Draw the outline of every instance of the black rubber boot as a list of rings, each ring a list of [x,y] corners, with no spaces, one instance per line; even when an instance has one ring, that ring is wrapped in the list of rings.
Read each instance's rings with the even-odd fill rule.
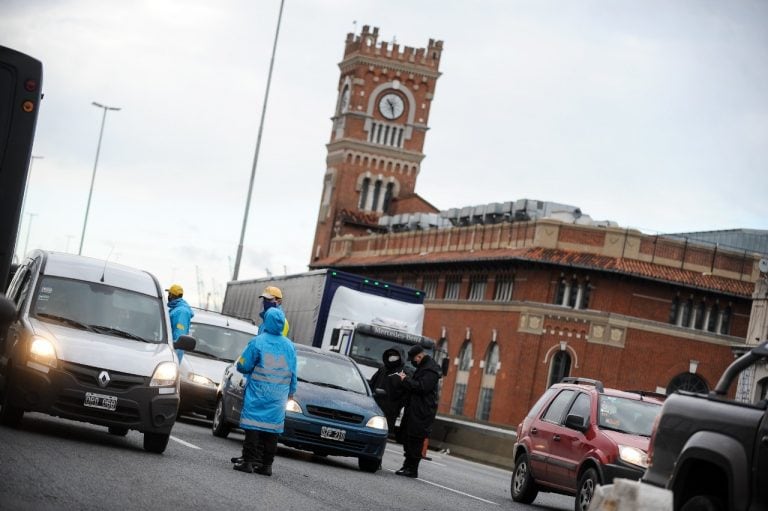
[[[261,475],[270,476],[272,475],[272,465],[270,464],[268,465],[263,465],[259,466],[254,469],[254,472]]]
[[[243,461],[239,463],[238,463],[233,466],[233,469],[239,471],[247,473],[253,473],[255,470],[254,464],[252,462]]]

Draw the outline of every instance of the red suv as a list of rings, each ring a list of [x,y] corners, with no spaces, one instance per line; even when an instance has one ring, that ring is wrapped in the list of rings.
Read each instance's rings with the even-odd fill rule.
[[[664,396],[652,392],[606,389],[600,381],[581,378],[564,378],[560,383],[552,385],[534,405],[517,429],[517,440],[514,447],[514,468],[511,484],[512,499],[517,502],[531,503],[540,491],[576,495],[575,511],[587,511],[596,485],[611,483],[614,478],[640,479],[647,466],[647,453],[654,422],[661,409]]]

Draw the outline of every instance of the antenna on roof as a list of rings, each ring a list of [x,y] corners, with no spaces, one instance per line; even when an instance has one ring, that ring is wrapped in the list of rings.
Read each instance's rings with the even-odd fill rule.
[[[106,268],[109,258],[111,255],[114,249],[114,244],[112,244],[108,255],[104,262],[104,266],[102,272],[102,274],[100,280],[103,283],[105,280],[105,274]]]

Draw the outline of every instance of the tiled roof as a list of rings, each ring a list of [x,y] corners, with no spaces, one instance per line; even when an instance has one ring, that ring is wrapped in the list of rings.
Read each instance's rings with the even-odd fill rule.
[[[394,266],[419,264],[464,263],[491,261],[527,261],[603,271],[676,284],[749,298],[754,290],[754,282],[743,281],[631,259],[620,258],[554,249],[534,247],[533,248],[476,250],[472,252],[434,252],[418,254],[386,255],[367,257],[331,257],[316,261],[311,264],[312,268],[331,267]]]

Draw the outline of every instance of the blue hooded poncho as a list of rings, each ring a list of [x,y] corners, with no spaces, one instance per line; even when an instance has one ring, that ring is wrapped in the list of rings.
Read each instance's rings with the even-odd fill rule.
[[[194,312],[187,302],[182,298],[178,298],[168,302],[169,315],[171,326],[172,340],[176,341],[180,335],[189,335],[191,318],[194,316]],[[180,362],[185,351],[177,349],[176,351]]]
[[[237,370],[246,375],[247,381],[239,424],[241,428],[264,431],[278,434],[283,432],[286,402],[289,396],[295,394],[297,383],[297,374],[296,353],[292,342],[281,334],[285,323],[285,316],[282,310],[276,307],[267,310],[264,316],[263,331],[251,340],[238,360],[236,366]]]

